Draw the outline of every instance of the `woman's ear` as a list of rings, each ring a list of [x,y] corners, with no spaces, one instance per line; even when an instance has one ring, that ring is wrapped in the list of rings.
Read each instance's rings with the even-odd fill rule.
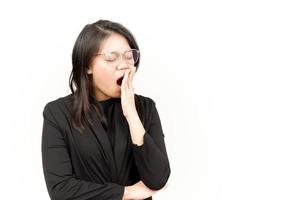
[[[87,72],[87,74],[92,74],[92,70],[91,67],[88,67]]]

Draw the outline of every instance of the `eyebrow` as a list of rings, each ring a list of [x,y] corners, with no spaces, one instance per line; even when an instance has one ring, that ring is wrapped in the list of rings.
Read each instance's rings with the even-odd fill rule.
[[[112,50],[105,50],[100,53],[114,52],[122,52],[123,53],[127,51],[132,50],[131,48],[124,51]]]

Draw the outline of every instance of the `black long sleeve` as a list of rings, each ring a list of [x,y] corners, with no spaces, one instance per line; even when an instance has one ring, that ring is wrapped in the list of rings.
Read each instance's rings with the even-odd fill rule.
[[[165,145],[164,138],[164,134],[162,128],[160,118],[156,106],[155,102],[151,98],[152,108],[152,114],[150,118],[151,119],[150,128],[145,132],[144,137],[144,143],[140,146],[132,143],[133,148],[134,152],[135,162],[136,165],[141,178],[144,184],[151,189],[158,190],[162,188],[166,183],[169,177],[170,173],[170,166]]]
[[[97,106],[104,108],[105,115],[107,119],[107,125],[103,124],[96,115],[96,111],[91,113],[91,117],[92,125],[86,126],[86,133],[82,134],[71,123],[72,118],[70,112],[73,106],[73,93],[47,103],[43,111],[42,150],[43,171],[49,195],[54,200],[65,200],[69,199],[86,200],[122,200],[125,190],[125,186],[129,186],[134,184],[141,180],[149,188],[155,190],[161,189],[166,183],[170,175],[170,166],[164,140],[164,136],[158,112],[156,108],[155,103],[151,98],[135,94],[142,111],[141,120],[145,129],[144,142],[141,146],[133,145],[130,133],[129,125],[123,113],[121,102],[121,98],[113,98],[106,100],[97,102]],[[151,200],[152,196],[146,199]]]
[[[51,199],[55,200],[78,199],[82,200],[86,199],[101,200],[121,200],[123,196],[124,190],[124,186],[119,185],[114,183],[108,183],[100,184],[92,182],[82,180],[75,178],[72,167],[71,161],[68,150],[66,146],[64,138],[62,135],[62,128],[58,126],[55,122],[56,121],[47,107],[46,106],[43,113],[44,119],[42,137],[42,154],[43,166],[44,174],[48,191]]]

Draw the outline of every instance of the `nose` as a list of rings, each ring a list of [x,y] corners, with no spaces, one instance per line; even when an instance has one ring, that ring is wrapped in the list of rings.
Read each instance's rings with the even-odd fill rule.
[[[117,68],[116,66],[117,70],[124,70],[132,68],[132,67],[134,67],[129,64],[125,62],[121,62],[118,66],[117,64]]]

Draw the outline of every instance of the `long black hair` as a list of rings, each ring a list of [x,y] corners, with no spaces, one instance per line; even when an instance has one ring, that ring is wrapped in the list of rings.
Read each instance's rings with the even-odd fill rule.
[[[87,123],[92,124],[91,116],[91,112],[95,111],[100,121],[106,124],[106,120],[102,110],[96,105],[96,101],[93,92],[92,82],[91,77],[87,74],[87,70],[93,60],[94,55],[98,52],[101,45],[101,42],[113,33],[119,34],[126,38],[128,43],[131,48],[139,50],[138,45],[134,37],[131,32],[120,23],[114,22],[107,20],[100,20],[94,23],[85,25],[85,26],[78,36],[74,45],[72,55],[72,70],[69,79],[69,86],[71,90],[72,94],[72,112],[71,110],[72,123],[75,128],[78,128],[81,133],[85,132],[85,126]],[[135,95],[135,102],[137,107],[137,111],[140,117],[142,115],[141,106]],[[138,69],[140,58],[135,65]]]

